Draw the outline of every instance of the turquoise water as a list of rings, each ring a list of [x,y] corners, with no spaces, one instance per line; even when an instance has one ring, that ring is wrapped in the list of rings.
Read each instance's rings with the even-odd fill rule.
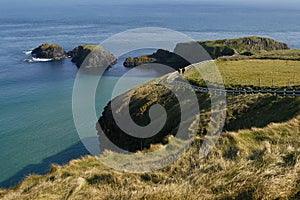
[[[57,43],[69,50],[82,43],[93,43],[98,44],[108,37],[119,32],[138,27],[153,26],[173,29],[184,33],[195,39],[214,39],[256,35],[270,37],[285,42],[296,48],[300,48],[300,13],[298,7],[291,9],[238,6],[196,3],[185,4],[181,3],[166,3],[130,5],[111,5],[95,1],[90,5],[87,1],[80,3],[63,3],[43,5],[35,3],[26,3],[22,1],[14,5],[1,1],[0,6],[0,144],[0,186],[6,187],[16,183],[23,177],[31,173],[44,173],[48,171],[51,163],[65,163],[72,159],[88,154],[84,147],[80,142],[73,120],[72,111],[72,90],[77,71],[76,66],[67,59],[63,61],[40,63],[26,63],[22,61],[28,57],[22,52],[33,48],[45,42]],[[105,77],[101,80],[96,101],[98,116],[111,98],[111,89],[119,78],[128,71],[122,65],[125,54],[116,66],[106,73]],[[137,71],[136,76],[132,78],[135,85],[161,75],[154,71]],[[132,51],[131,56],[152,52],[152,50],[142,50],[138,53]],[[125,85],[119,92],[125,91],[133,86],[131,84]]]

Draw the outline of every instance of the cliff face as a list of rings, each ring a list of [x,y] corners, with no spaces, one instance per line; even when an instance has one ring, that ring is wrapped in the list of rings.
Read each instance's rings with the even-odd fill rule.
[[[148,84],[132,90],[128,92],[123,94],[112,100],[105,108],[101,118],[99,120],[99,124],[104,132],[107,138],[119,147],[128,151],[133,152],[140,150],[149,148],[151,144],[164,143],[164,139],[169,135],[176,133],[180,119],[180,115],[175,115],[171,113],[180,113],[180,108],[175,96],[167,89],[161,86],[154,85]],[[118,116],[123,116],[122,114],[126,107],[128,107],[132,118],[134,122],[140,126],[144,126],[148,125],[151,121],[148,114],[150,106],[158,102],[167,108],[168,119],[164,127],[158,134],[154,136],[149,138],[137,138],[127,134],[118,126],[114,118],[114,114]],[[118,112],[113,113],[112,107],[112,103],[117,106]],[[124,99],[128,99],[126,98],[130,98],[130,103],[124,103]],[[141,137],[143,137],[143,133],[141,131]],[[100,142],[102,135],[100,135]],[[98,134],[102,134],[99,131]],[[98,130],[100,128],[98,125]]]
[[[73,49],[73,51],[69,52],[69,56],[73,57],[72,58],[72,62],[76,63],[77,68],[84,67],[85,69],[89,69],[98,68],[105,67],[105,68],[112,65],[116,63],[117,58],[109,52],[104,49],[100,46],[94,45],[81,45]]]
[[[50,59],[59,60],[65,58],[67,55],[64,49],[60,46],[56,44],[52,44],[47,43],[40,45],[40,46],[33,50],[31,54],[37,58],[41,58]]]
[[[176,134],[182,117],[180,110],[181,106],[173,92],[162,86],[148,83],[131,90],[113,99],[105,108],[99,121],[99,124],[107,137],[115,144],[123,149],[134,152],[143,148],[149,148],[151,144],[163,143],[166,136]],[[227,116],[223,131],[237,131],[247,129],[251,129],[251,127],[264,127],[273,122],[282,122],[291,119],[299,114],[300,106],[300,101],[292,98],[287,98],[278,96],[254,94],[256,95],[250,95],[228,96],[227,101]],[[129,112],[133,121],[140,126],[147,126],[151,121],[149,117],[149,110],[151,106],[158,103],[163,106],[167,113],[167,121],[161,131],[156,135],[149,138],[136,138],[126,134],[120,128],[114,119],[114,115],[121,116],[126,107],[129,107]],[[205,93],[197,92],[198,103],[201,111],[200,122],[199,127],[194,127],[193,130],[197,130],[200,136],[206,133],[206,129],[210,119],[210,108],[211,104],[209,95]],[[190,117],[183,117],[185,123],[189,123]],[[130,98],[130,103],[125,103],[124,99]],[[115,111],[112,110],[112,101],[116,107]],[[187,100],[183,105],[191,105]],[[196,107],[190,107],[192,111]],[[141,132],[141,137],[145,134]]]

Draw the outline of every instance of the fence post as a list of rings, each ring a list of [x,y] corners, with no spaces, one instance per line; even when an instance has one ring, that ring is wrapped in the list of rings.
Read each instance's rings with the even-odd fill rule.
[[[272,88],[274,88],[274,80],[272,78]]]
[[[258,79],[258,85],[260,88],[261,84],[261,79]]]
[[[293,89],[293,97],[296,97],[295,89]]]

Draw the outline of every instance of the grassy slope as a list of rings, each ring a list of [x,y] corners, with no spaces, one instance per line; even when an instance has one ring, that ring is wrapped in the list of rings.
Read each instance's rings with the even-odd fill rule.
[[[137,174],[122,173],[111,170],[102,165],[97,158],[91,157],[75,160],[64,166],[53,166],[51,172],[44,176],[32,176],[26,179],[18,188],[8,191],[0,191],[0,197],[4,199],[171,199],[226,199],[234,197],[238,199],[259,199],[291,198],[298,199],[300,194],[300,144],[299,140],[300,132],[300,116],[281,124],[271,124],[263,129],[256,128],[237,132],[230,132],[224,133],[219,142],[206,159],[198,159],[198,149],[201,139],[197,139],[190,150],[177,162],[163,170],[151,173]]]
[[[261,79],[261,87],[272,87],[272,79],[274,83],[274,87],[287,87],[290,82],[290,86],[300,86],[300,61],[271,60],[258,60],[254,59],[252,60],[226,61],[217,61],[215,63],[219,70],[225,82],[225,86],[229,88],[234,85],[253,86],[258,86],[259,80],[257,79]],[[195,73],[194,71],[186,72],[186,78],[190,80],[197,85],[203,85],[202,79],[199,73]]]

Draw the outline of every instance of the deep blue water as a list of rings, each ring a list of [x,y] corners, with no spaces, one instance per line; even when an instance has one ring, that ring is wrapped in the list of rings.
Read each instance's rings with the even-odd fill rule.
[[[23,177],[31,173],[46,173],[51,163],[65,163],[72,159],[88,154],[78,137],[73,120],[72,111],[72,90],[77,71],[76,66],[67,59],[61,61],[37,63],[26,63],[22,61],[27,57],[22,52],[33,48],[45,42],[57,43],[69,50],[82,43],[91,43],[98,44],[110,36],[129,29],[143,27],[160,27],[173,29],[184,33],[195,39],[199,40],[229,38],[244,36],[255,35],[270,37],[287,43],[294,48],[300,48],[300,8],[289,9],[247,6],[194,3],[185,4],[181,3],[131,4],[120,5],[116,3],[112,5],[99,1],[75,3],[48,3],[43,5],[38,1],[20,1],[0,2],[0,9],[0,150],[0,186],[5,187],[16,183]],[[111,98],[111,89],[120,76],[129,70],[122,68],[122,57],[120,63],[108,72],[101,82],[102,93],[97,100],[97,114],[101,113],[103,108]],[[137,84],[160,75],[154,71],[150,72],[137,71],[135,80]],[[150,50],[142,50],[138,53],[150,53]],[[124,90],[129,89],[132,85],[124,86]]]

